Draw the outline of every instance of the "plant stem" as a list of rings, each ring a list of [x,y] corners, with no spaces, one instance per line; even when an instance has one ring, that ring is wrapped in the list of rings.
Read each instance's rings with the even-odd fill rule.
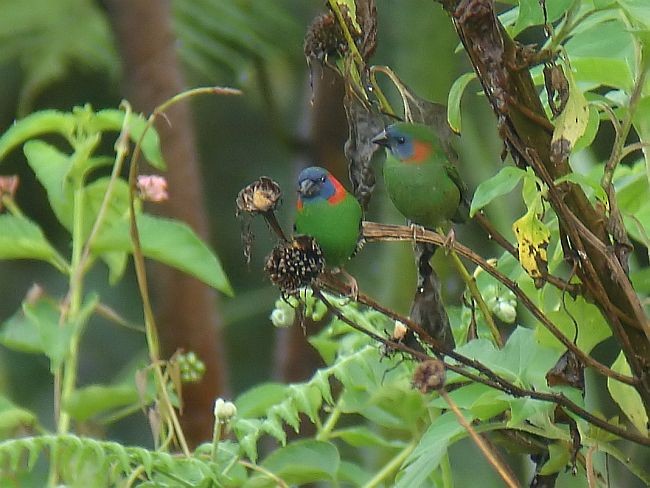
[[[322,427],[319,431],[316,436],[316,440],[323,441],[328,440],[330,435],[334,428],[341,414],[340,404],[341,400],[339,398]]]
[[[372,488],[379,485],[383,481],[394,473],[403,463],[414,450],[419,440],[414,440],[392,458],[376,475],[363,485],[363,488]]]
[[[165,380],[160,362],[160,351],[159,340],[153,310],[148,291],[148,284],[138,228],[137,223],[137,214],[135,206],[136,180],[138,169],[138,163],[141,152],[143,139],[146,133],[153,125],[157,117],[174,104],[194,96],[204,94],[238,95],[242,92],[235,89],[216,87],[201,87],[180,93],[159,105],[148,118],[146,126],[135,146],[131,160],[128,178],[130,195],[129,202],[130,232],[133,248],[133,257],[139,291],[142,299],[145,327],[145,332],[150,359],[153,366],[158,396],[161,401],[161,412],[170,419],[176,437],[185,456],[189,457],[190,451],[177,415],[169,397]]]
[[[458,407],[443,388],[438,391],[438,392],[448,405],[457,418],[459,422],[466,430],[472,439],[482,452],[488,461],[503,480],[509,488],[518,488],[519,484],[513,478],[509,469],[503,465],[501,461],[491,450],[466,419]]]
[[[83,287],[83,271],[80,270],[83,245],[83,228],[84,194],[83,181],[75,181],[73,216],[72,247],[71,273],[69,284],[69,302],[62,312],[59,327],[75,327],[70,342],[69,350],[64,361],[62,385],[60,397],[61,402],[59,406],[57,430],[57,434],[65,434],[69,431],[70,418],[68,413],[61,409],[61,404],[65,404],[75,388],[78,357],[78,350],[80,330],[77,321],[82,299]]]
[[[471,276],[458,256],[456,252],[452,250],[450,254],[454,265],[464,281],[472,296],[479,308],[492,335],[492,337],[495,343],[499,348],[503,348],[504,344],[499,331],[495,323],[491,313],[478,288],[475,278]]]
[[[215,422],[214,426],[212,444],[212,461],[216,463],[217,461],[217,456],[219,448],[219,443],[221,436],[222,425],[219,419],[215,418]]]

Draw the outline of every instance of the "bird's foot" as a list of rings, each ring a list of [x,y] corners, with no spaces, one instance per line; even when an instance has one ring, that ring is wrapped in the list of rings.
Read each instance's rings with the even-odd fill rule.
[[[356,279],[343,268],[334,268],[332,271],[333,274],[337,274],[341,276],[344,283],[351,289],[347,297],[351,300],[357,302],[359,294],[359,289],[358,284]]]
[[[409,226],[412,232],[414,242],[417,242],[418,235],[420,236],[424,235],[425,231],[425,227],[421,225],[417,224],[413,222],[410,222]]]

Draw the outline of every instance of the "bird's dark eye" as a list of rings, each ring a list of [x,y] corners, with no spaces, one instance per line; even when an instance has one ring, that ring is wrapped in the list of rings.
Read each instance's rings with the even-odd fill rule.
[[[324,183],[326,179],[326,175],[325,177],[324,175],[320,177],[320,181]]]
[[[400,145],[404,144],[406,142],[405,138],[400,136],[396,138],[397,143]]]

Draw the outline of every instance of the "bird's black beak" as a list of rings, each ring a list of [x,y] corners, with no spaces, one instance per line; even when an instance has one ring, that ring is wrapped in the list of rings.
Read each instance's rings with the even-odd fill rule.
[[[305,179],[300,181],[298,185],[298,192],[302,195],[306,197],[312,196],[318,189],[318,187],[315,182],[309,179]]]
[[[388,141],[389,139],[387,135],[385,130],[384,130],[371,139],[371,142],[386,147],[390,146],[389,145]]]

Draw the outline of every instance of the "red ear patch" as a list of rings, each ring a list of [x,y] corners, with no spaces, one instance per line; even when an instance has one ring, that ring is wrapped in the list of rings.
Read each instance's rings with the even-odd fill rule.
[[[419,164],[429,158],[433,151],[432,145],[428,142],[413,140],[413,154],[410,158],[403,160],[406,163]]]
[[[333,176],[329,174],[329,180],[333,185],[335,189],[335,194],[328,198],[328,202],[332,204],[336,204],[342,201],[345,197],[347,192],[340,182]]]
[[[299,196],[296,203],[297,210],[300,211],[303,209],[303,203],[301,198]]]

